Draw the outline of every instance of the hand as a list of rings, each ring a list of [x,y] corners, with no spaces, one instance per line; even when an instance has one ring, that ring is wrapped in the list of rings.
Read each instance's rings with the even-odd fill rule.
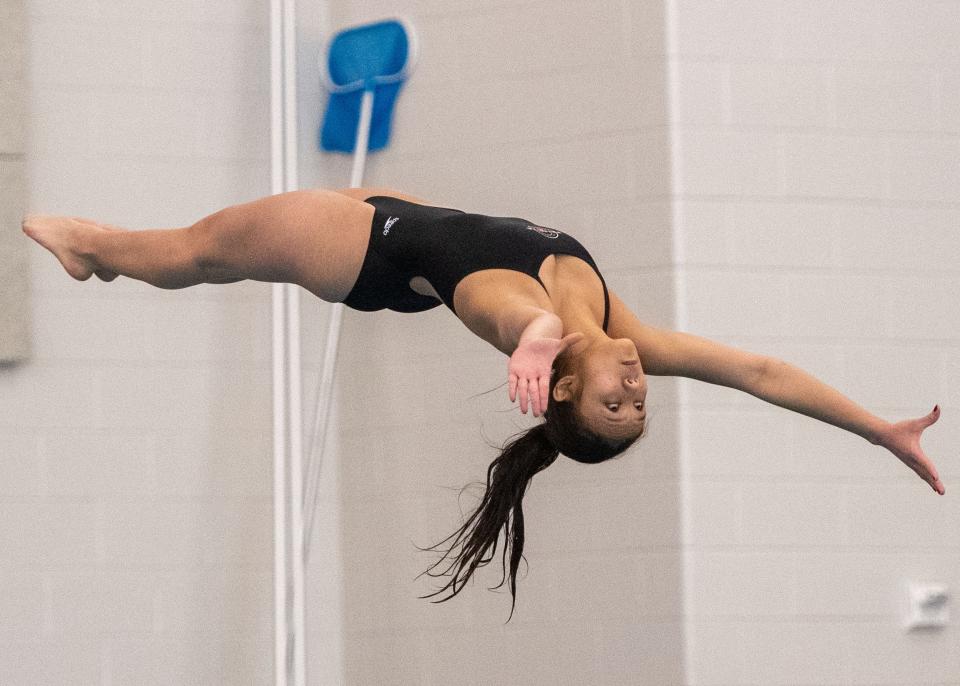
[[[879,444],[888,449],[929,484],[937,492],[942,496],[945,492],[944,487],[932,462],[925,454],[920,445],[920,437],[924,429],[930,426],[938,420],[940,415],[939,406],[936,406],[931,413],[923,417],[891,424],[881,437]]]
[[[567,335],[563,339],[549,338],[534,338],[520,343],[511,356],[508,365],[509,391],[510,402],[514,402],[519,392],[521,413],[526,414],[528,407],[528,396],[532,403],[534,416],[540,416],[547,409],[551,369],[554,359],[573,344],[583,338],[583,334],[578,332]]]

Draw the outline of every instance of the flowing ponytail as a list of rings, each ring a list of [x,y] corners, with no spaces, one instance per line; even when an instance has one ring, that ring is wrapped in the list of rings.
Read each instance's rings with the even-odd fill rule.
[[[517,574],[524,544],[524,523],[522,499],[532,477],[549,466],[557,459],[559,452],[549,440],[545,424],[539,424],[514,438],[504,446],[502,453],[490,465],[487,472],[487,488],[479,506],[461,527],[447,538],[426,550],[433,550],[453,539],[449,549],[442,558],[424,572],[433,578],[451,574],[452,578],[440,589],[420,598],[429,598],[450,590],[449,596],[431,602],[444,602],[457,594],[477,569],[489,563],[496,554],[501,528],[504,532],[503,563],[503,577],[500,583],[490,590],[502,587],[507,580],[507,557],[509,553],[509,584],[512,600],[509,622],[515,607]],[[461,551],[453,556],[453,562],[442,572],[436,574],[432,571],[447,559],[458,547]]]
[[[440,559],[419,576],[441,577],[450,574],[452,578],[440,589],[420,598],[431,598],[450,590],[449,596],[431,602],[437,603],[446,601],[458,594],[477,569],[488,564],[496,554],[501,528],[504,532],[503,575],[501,582],[490,590],[502,587],[507,580],[507,558],[509,554],[509,584],[512,600],[509,622],[514,612],[516,596],[516,577],[524,545],[524,525],[522,499],[532,477],[552,464],[561,452],[569,458],[582,463],[596,463],[612,458],[626,450],[639,436],[612,441],[590,431],[578,416],[573,401],[554,401],[553,393],[556,382],[570,371],[571,357],[565,353],[554,360],[554,370],[549,389],[550,398],[543,422],[510,440],[488,468],[486,491],[478,507],[460,528],[444,540],[424,550],[435,550],[452,539],[449,548]],[[450,556],[453,561],[440,573],[432,572]]]

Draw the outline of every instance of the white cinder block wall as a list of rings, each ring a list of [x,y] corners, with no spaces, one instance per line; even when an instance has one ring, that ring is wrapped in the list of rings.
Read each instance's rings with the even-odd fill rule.
[[[272,568],[270,320],[269,286],[250,283],[165,292],[130,280],[74,282],[47,251],[31,244],[34,354],[28,363],[0,370],[0,668],[1,684],[268,684],[272,677]],[[72,2],[28,0],[28,206],[31,211],[87,216],[134,228],[184,225],[223,206],[269,193],[267,4],[260,2]]]
[[[504,360],[438,310],[418,318],[348,313],[339,396],[337,474],[343,495],[339,543],[343,551],[341,632],[327,615],[335,600],[311,588],[312,673],[347,683],[955,684],[960,670],[957,631],[906,636],[899,629],[900,584],[911,577],[959,587],[957,556],[953,406],[958,403],[956,197],[959,153],[958,2],[671,1],[594,3],[377,0],[363,11],[341,1],[325,9],[332,26],[400,12],[416,20],[423,38],[423,62],[400,103],[394,147],[371,161],[368,179],[472,210],[525,216],[582,235],[616,289],[644,318],[782,357],[803,366],[887,418],[914,416],[941,402],[945,415],[924,441],[947,483],[948,497],[939,499],[895,459],[860,439],[731,391],[693,384],[682,386],[683,479],[673,427],[674,384],[651,380],[651,436],[620,463],[586,467],[562,459],[535,479],[526,501],[529,573],[521,578],[516,616],[503,628],[509,597],[486,592],[501,576],[489,567],[459,598],[440,606],[417,599],[431,584],[413,578],[433,559],[412,547],[435,542],[457,525],[456,488],[482,478],[496,444],[523,422],[507,410],[503,389],[470,399],[501,381]],[[269,290],[257,283],[164,292],[131,282],[77,284],[38,248],[31,252],[35,359],[0,371],[1,465],[0,684],[269,683],[271,672]],[[137,227],[184,224],[221,206],[269,192],[266,5],[258,2],[27,2],[30,139],[27,146],[29,209],[70,213]],[[344,185],[348,161],[318,154],[319,183]]]
[[[670,75],[678,256],[679,325],[687,330],[780,357],[811,371],[876,413],[891,420],[919,416],[941,403],[943,418],[923,439],[947,486],[942,499],[890,454],[853,435],[732,391],[685,383],[683,409],[688,678],[690,684],[960,684],[960,632],[955,625],[941,632],[906,635],[900,627],[902,586],[906,579],[943,582],[960,592],[957,475],[960,319],[960,258],[956,230],[960,217],[960,3],[916,1],[676,0],[670,1]]]
[[[528,423],[509,405],[504,384],[507,358],[467,332],[443,307],[421,315],[346,313],[341,360],[337,430],[342,507],[343,627],[339,633],[320,630],[330,609],[314,598],[310,608],[311,654],[337,657],[329,642],[342,641],[342,684],[382,684],[680,684],[684,682],[679,553],[680,499],[672,381],[651,381],[651,435],[619,462],[584,466],[563,458],[535,478],[525,499],[527,565],[520,565],[516,614],[508,625],[509,592],[487,592],[502,579],[498,559],[453,601],[435,605],[418,598],[439,586],[435,579],[415,577],[437,558],[416,550],[445,538],[477,502],[477,487],[456,499],[461,486],[485,479],[487,466],[497,453],[484,442],[499,443]],[[589,246],[613,288],[648,321],[671,327],[673,310],[662,2],[478,2],[461,0],[330,2],[331,28],[402,13],[416,24],[423,46],[419,67],[399,100],[391,148],[370,158],[366,184],[394,186],[437,203],[485,213],[518,216],[570,231]],[[343,185],[349,177],[349,159],[323,155],[319,161],[327,185]],[[314,674],[329,674],[329,666],[312,659]]]

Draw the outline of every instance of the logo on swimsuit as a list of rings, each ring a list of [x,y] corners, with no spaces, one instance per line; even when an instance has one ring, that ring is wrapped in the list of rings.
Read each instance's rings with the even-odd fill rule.
[[[391,228],[399,219],[399,217],[390,216],[386,221],[384,226],[383,233],[384,236],[388,235]]]
[[[526,228],[529,230],[535,231],[543,236],[547,238],[554,239],[558,238],[560,234],[559,231],[538,226],[528,225]]]

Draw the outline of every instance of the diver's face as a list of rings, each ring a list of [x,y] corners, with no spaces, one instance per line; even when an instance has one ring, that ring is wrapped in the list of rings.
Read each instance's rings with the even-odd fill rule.
[[[602,436],[619,440],[639,435],[643,431],[646,415],[645,403],[647,391],[647,384],[635,345],[630,339],[604,339],[593,340],[579,357],[576,375],[558,381],[557,390],[561,396],[558,400],[568,399],[576,401],[578,413],[592,431]]]

